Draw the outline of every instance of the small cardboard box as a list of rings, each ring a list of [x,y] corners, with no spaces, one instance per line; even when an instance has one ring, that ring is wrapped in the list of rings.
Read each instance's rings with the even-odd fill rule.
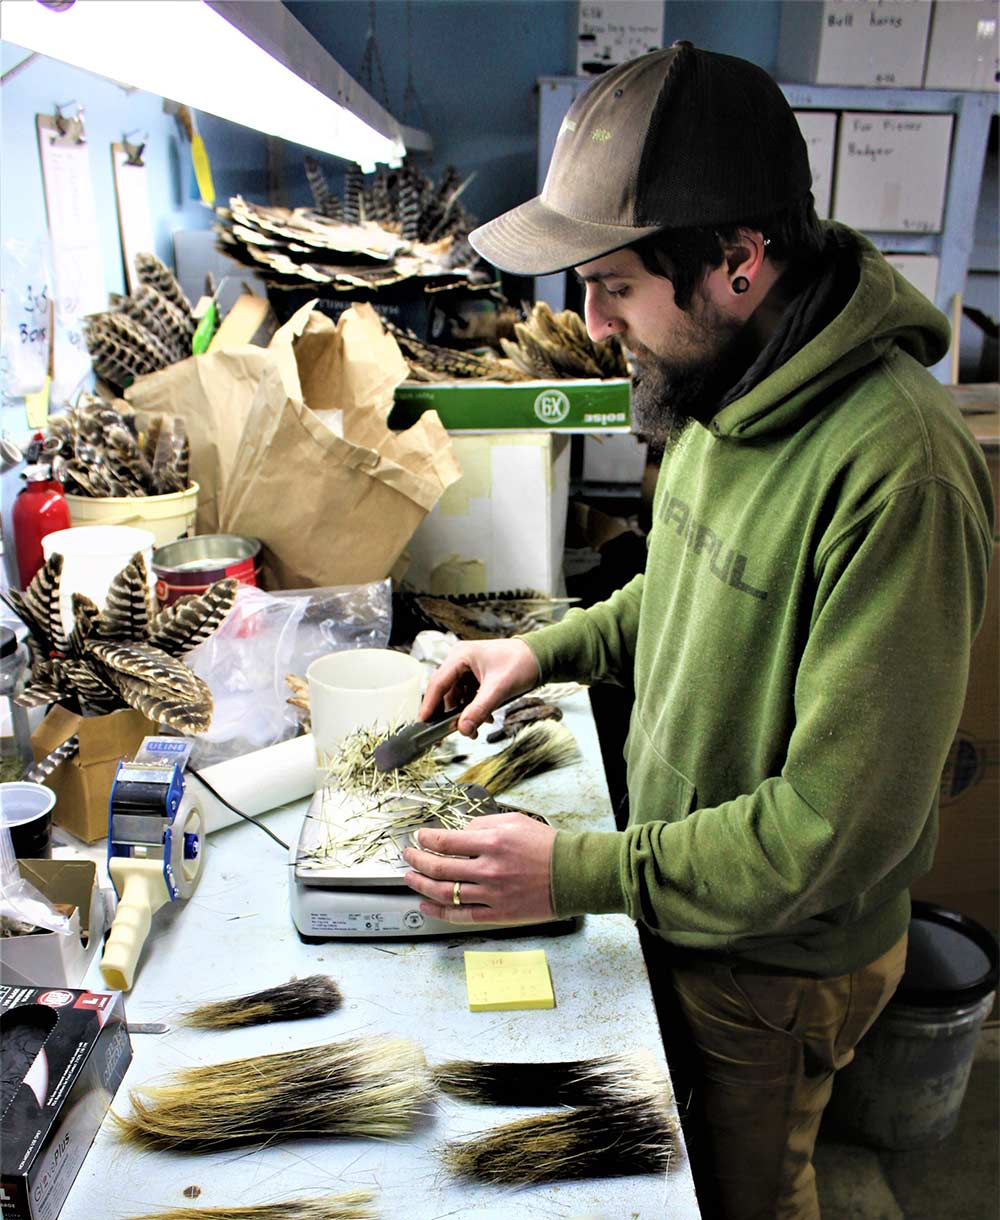
[[[522,587],[557,596],[564,592],[562,569],[569,482],[570,448],[569,438],[547,435],[505,433],[451,438],[463,476],[445,491],[435,508],[415,531],[406,550],[411,563],[404,576],[414,588],[434,594],[495,592]]]
[[[81,983],[91,960],[101,942],[105,924],[103,900],[97,881],[97,868],[92,860],[37,859],[17,861],[21,876],[53,904],[64,904],[74,908],[67,933],[40,931],[25,935],[0,938],[0,982],[11,985],[76,987]]]
[[[121,994],[50,988],[0,986],[0,1022],[6,1047],[19,1044],[30,1047],[22,1069],[12,1053],[4,1062],[4,1107],[0,1122],[0,1214],[3,1220],[55,1220],[87,1154],[132,1057]]]
[[[998,647],[1000,643],[1000,545],[994,544],[985,620],[972,648],[968,689],[958,731],[942,777],[939,839],[933,869],[910,888],[913,896],[969,916],[995,933],[1000,932],[1000,692]],[[994,491],[1000,505],[1000,412],[996,409],[997,386],[968,387],[974,394],[956,393],[971,431],[980,439],[993,477]],[[986,410],[977,399],[992,403]]]
[[[36,762],[74,735],[79,735],[79,751],[74,757],[60,764],[44,783],[57,794],[53,816],[54,822],[85,842],[93,842],[107,836],[109,797],[118,761],[123,757],[133,755],[145,736],[157,734],[158,725],[133,709],[122,709],[103,716],[81,716],[58,705],[51,710],[32,735],[32,746]]]
[[[840,120],[832,218],[861,231],[938,232],[942,226],[954,115],[947,114],[844,112]]]
[[[938,0],[934,7],[924,81],[925,89],[1000,90],[1000,29],[996,0]]]
[[[823,219],[829,218],[832,192],[837,121],[838,116],[836,112],[808,110],[797,110],[795,115],[807,147],[812,180],[812,191],[818,216]]]
[[[935,255],[926,255],[886,253],[884,257],[889,264],[898,271],[933,303],[936,295],[940,263],[939,257]]]
[[[536,381],[507,384],[483,381],[472,381],[426,384],[405,382],[397,387],[389,424],[393,429],[410,427],[425,410],[434,409],[448,432],[501,430],[524,432],[586,433],[595,432],[628,432],[630,428],[630,384],[628,379]]]
[[[906,88],[922,86],[926,48],[932,6],[930,0],[787,0],[782,4],[777,65],[778,80],[818,84]]]

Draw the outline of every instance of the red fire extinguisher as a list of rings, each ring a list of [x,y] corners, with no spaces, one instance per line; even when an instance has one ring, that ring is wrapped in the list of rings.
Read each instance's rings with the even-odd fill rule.
[[[29,464],[23,474],[27,484],[18,495],[12,508],[12,518],[16,558],[21,590],[25,589],[44,562],[42,539],[50,533],[71,527],[70,514],[61,483],[53,477],[51,465],[43,459],[40,433],[28,448]]]

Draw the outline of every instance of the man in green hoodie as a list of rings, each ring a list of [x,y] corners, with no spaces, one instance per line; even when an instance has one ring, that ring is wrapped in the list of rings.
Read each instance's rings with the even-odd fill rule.
[[[483,818],[472,831],[421,830],[419,848],[405,852],[425,913],[457,922],[524,920],[624,911],[650,934],[653,989],[669,978],[699,1051],[712,1159],[713,1217],[818,1217],[811,1152],[834,1075],[890,997],[904,967],[910,884],[930,867],[936,842],[938,781],[963,707],[971,642],[983,616],[992,539],[992,498],[985,462],[947,393],[925,369],[948,350],[948,323],[859,233],[815,221],[805,143],[777,85],[751,63],[680,44],[611,70],[575,102],[563,124],[542,194],[475,231],[471,242],[492,264],[523,275],[574,268],[585,286],[587,327],[594,340],[619,334],[638,370],[632,397],[637,428],[667,446],[654,504],[646,570],[605,601],[524,638],[458,646],[432,679],[421,712],[426,718],[472,677],[479,687],[458,728],[472,735],[501,701],[547,680],[615,681],[635,692],[626,752],[630,814],[624,833],[559,833],[517,813]]]

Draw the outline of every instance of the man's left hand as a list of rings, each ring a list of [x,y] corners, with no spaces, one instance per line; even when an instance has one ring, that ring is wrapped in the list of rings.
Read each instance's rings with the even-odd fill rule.
[[[411,868],[404,876],[405,883],[427,900],[419,904],[424,915],[448,922],[531,923],[553,919],[549,877],[553,842],[557,831],[546,824],[519,812],[477,816],[469,829],[457,831],[423,827],[416,836],[419,847],[406,848],[402,855]]]

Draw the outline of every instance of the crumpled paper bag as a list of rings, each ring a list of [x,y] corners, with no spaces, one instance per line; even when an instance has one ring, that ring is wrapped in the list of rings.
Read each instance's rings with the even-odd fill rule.
[[[260,538],[266,586],[277,589],[354,584],[384,579],[392,570],[417,526],[461,473],[449,436],[435,412],[425,412],[407,431],[393,432],[387,426],[395,388],[409,372],[395,340],[384,331],[371,305],[352,305],[335,324],[310,304],[299,310],[275,335],[267,352],[274,358],[263,371],[242,434],[222,500],[221,531]]]

